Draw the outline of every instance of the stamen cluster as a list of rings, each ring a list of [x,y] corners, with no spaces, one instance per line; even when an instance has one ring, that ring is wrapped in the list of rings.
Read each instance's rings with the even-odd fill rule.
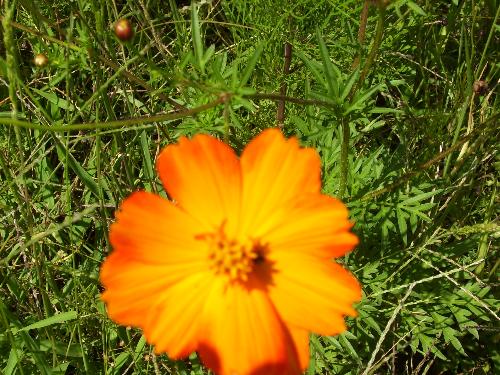
[[[197,239],[201,239],[207,242],[209,250],[208,255],[210,262],[210,268],[218,275],[222,275],[228,278],[228,281],[233,282],[240,281],[244,282],[248,280],[249,274],[253,271],[256,264],[260,264],[263,260],[263,248],[258,241],[249,239],[244,241],[233,239],[228,237],[224,230],[224,225],[223,225],[215,232],[198,236]]]

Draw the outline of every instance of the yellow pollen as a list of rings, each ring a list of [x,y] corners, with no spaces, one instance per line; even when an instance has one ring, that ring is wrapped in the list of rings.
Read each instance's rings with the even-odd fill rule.
[[[263,247],[256,241],[248,240],[243,242],[228,238],[225,233],[222,225],[217,232],[213,233],[199,235],[195,238],[207,241],[208,247],[208,255],[210,263],[210,267],[216,274],[226,276],[231,282],[236,281],[242,281],[244,282],[248,280],[248,275],[253,271],[254,267],[264,261]]]

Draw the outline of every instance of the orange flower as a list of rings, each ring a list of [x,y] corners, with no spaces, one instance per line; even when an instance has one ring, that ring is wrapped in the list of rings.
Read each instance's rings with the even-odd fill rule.
[[[169,145],[160,154],[156,167],[164,186],[174,202],[148,192],[136,192],[124,201],[110,230],[110,241],[114,250],[102,266],[100,278],[105,288],[102,298],[107,304],[109,316],[117,323],[141,328],[157,353],[166,352],[171,358],[179,359],[197,350],[205,365],[219,374],[299,374],[308,367],[309,355],[309,332],[332,336],[345,330],[344,315],[356,316],[352,304],[361,298],[360,286],[351,274],[331,259],[345,254],[357,244],[357,238],[350,232],[347,208],[339,201],[320,193],[320,159],[314,149],[300,148],[296,138],[285,139],[278,129],[268,129],[251,141],[239,158],[229,146],[208,135],[196,135],[192,140],[182,137],[177,145]]]

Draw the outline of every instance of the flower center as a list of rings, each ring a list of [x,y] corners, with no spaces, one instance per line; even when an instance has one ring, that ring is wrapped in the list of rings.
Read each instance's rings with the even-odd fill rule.
[[[198,235],[196,238],[206,241],[209,249],[208,256],[211,269],[218,275],[222,275],[228,278],[230,282],[240,281],[244,282],[248,280],[248,275],[253,271],[255,266],[265,262],[264,258],[265,246],[262,246],[258,240],[254,240],[238,241],[234,239],[228,238],[224,230],[224,224],[216,232]]]

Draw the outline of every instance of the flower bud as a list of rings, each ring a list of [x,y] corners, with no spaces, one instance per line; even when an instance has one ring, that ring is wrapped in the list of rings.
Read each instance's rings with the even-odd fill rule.
[[[46,55],[42,53],[39,53],[35,55],[33,62],[34,62],[35,66],[40,68],[45,67],[48,63],[49,61]]]
[[[123,41],[124,42],[130,41],[133,37],[134,35],[134,31],[132,25],[128,19],[119,19],[115,24],[114,28],[115,34],[119,40]]]

